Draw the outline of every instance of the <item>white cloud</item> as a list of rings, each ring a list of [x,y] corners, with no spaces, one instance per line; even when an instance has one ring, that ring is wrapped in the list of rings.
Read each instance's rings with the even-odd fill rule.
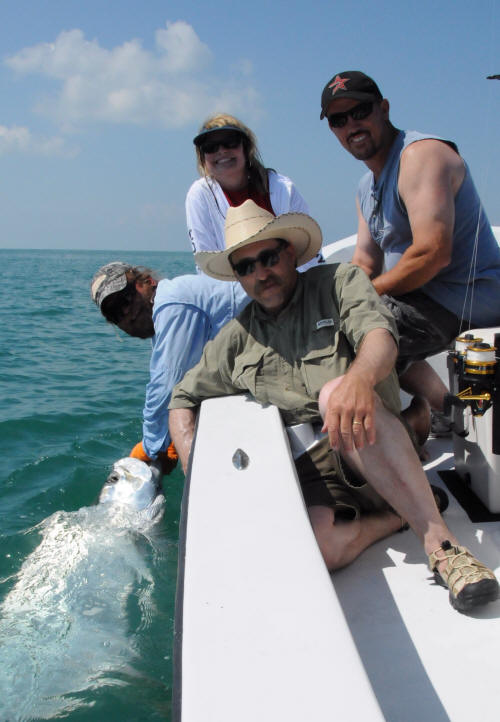
[[[185,22],[179,21],[175,23],[166,23],[166,29],[158,29],[155,33],[157,49],[164,52],[163,64],[170,73],[196,71],[205,64],[211,62],[212,54],[208,47],[202,43],[191,26]]]
[[[155,47],[153,51],[144,49],[140,41],[134,38],[110,50],[101,47],[96,40],[88,41],[80,29],[61,32],[54,43],[42,43],[22,50],[5,61],[8,67],[20,74],[37,74],[60,82],[54,95],[46,97],[38,103],[36,110],[56,121],[66,131],[90,122],[122,123],[169,128],[181,127],[188,123],[201,121],[208,113],[222,109],[236,114],[241,113],[255,117],[259,104],[258,92],[252,87],[248,63],[244,61],[223,79],[216,78],[210,70],[213,55],[211,50],[201,41],[192,27],[183,21],[169,23],[155,32]]]
[[[34,154],[46,156],[74,157],[78,152],[77,148],[69,146],[64,138],[58,137],[47,138],[32,134],[30,130],[23,126],[17,126],[7,127],[0,124],[0,154],[13,153],[19,153]]]

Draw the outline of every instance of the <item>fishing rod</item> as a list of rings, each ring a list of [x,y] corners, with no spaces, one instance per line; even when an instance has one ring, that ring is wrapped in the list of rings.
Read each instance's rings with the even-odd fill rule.
[[[448,352],[447,362],[450,381],[450,393],[446,394],[444,401],[444,413],[450,417],[453,406],[458,412],[453,415],[452,430],[459,437],[468,437],[472,429],[470,423],[466,423],[464,411],[468,407],[473,418],[477,420],[485,415],[488,410],[495,406],[500,410],[500,359],[497,352],[500,347],[500,334],[497,329],[481,329],[477,338],[474,333],[461,333],[468,303],[472,311],[480,216],[478,218],[475,242],[470,265],[469,276],[462,313],[459,336],[455,342],[454,348]],[[493,454],[500,454],[500,416],[497,411],[490,421],[492,425]],[[500,79],[500,74],[488,75],[487,79]],[[485,452],[487,456],[489,452],[485,445]],[[462,456],[467,456],[462,448]],[[470,285],[470,302],[468,299]],[[469,329],[471,325],[469,317]]]

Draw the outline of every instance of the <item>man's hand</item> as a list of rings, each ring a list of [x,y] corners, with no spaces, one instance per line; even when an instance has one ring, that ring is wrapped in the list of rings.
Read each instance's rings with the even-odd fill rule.
[[[331,382],[325,389],[325,395],[329,393],[326,401],[326,405],[322,412],[324,423],[322,431],[328,433],[331,447],[337,452],[342,448],[351,452],[354,448],[361,449],[367,442],[370,446],[376,441],[374,412],[375,404],[373,385],[359,373],[349,373]]]
[[[161,465],[163,475],[167,475],[171,473],[176,466],[178,461],[178,455],[173,443],[171,443],[166,451],[160,452],[158,453],[157,458]],[[141,441],[134,446],[129,455],[131,457],[139,459],[147,463],[151,462],[152,460],[147,454],[144,449],[143,442]]]
[[[376,439],[375,428],[375,395],[374,386],[386,378],[393,368],[397,354],[397,346],[391,334],[383,328],[375,328],[368,332],[361,343],[355,359],[351,364],[346,374],[330,381],[323,386],[319,398],[319,410],[324,422],[322,431],[328,433],[332,449],[350,451],[354,448],[361,449],[366,444],[373,445]]]
[[[166,451],[160,452],[158,453],[157,458],[161,463],[163,475],[169,475],[177,465],[178,461],[178,456],[177,452],[173,443],[171,443]]]
[[[145,452],[142,440],[136,444],[130,452],[129,456],[140,460],[145,462],[149,462],[152,460]]]

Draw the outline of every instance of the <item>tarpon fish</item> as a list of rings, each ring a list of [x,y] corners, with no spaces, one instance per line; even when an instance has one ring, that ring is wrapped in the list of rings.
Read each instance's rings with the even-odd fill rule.
[[[109,504],[117,508],[139,513],[141,518],[152,520],[163,510],[164,499],[160,486],[161,474],[159,466],[153,463],[149,465],[135,458],[126,457],[115,462],[99,496],[99,503]]]
[[[30,530],[41,533],[41,541],[25,560],[16,576],[15,583],[0,606],[0,718],[10,720],[45,719],[59,716],[87,705],[87,692],[102,685],[123,684],[127,671],[136,675],[132,665],[138,653],[135,634],[147,627],[151,619],[155,585],[153,571],[156,549],[154,526],[161,516],[164,505],[159,469],[131,457],[115,462],[95,505],[70,512],[58,511]],[[131,607],[140,610],[140,618],[131,614]]]

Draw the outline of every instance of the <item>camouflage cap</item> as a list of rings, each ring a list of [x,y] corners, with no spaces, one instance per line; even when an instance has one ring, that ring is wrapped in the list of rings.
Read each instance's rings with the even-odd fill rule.
[[[100,308],[104,299],[111,294],[120,291],[126,287],[128,281],[126,274],[133,267],[128,264],[118,261],[107,264],[100,268],[95,274],[92,280],[90,290],[92,299],[96,304]]]

